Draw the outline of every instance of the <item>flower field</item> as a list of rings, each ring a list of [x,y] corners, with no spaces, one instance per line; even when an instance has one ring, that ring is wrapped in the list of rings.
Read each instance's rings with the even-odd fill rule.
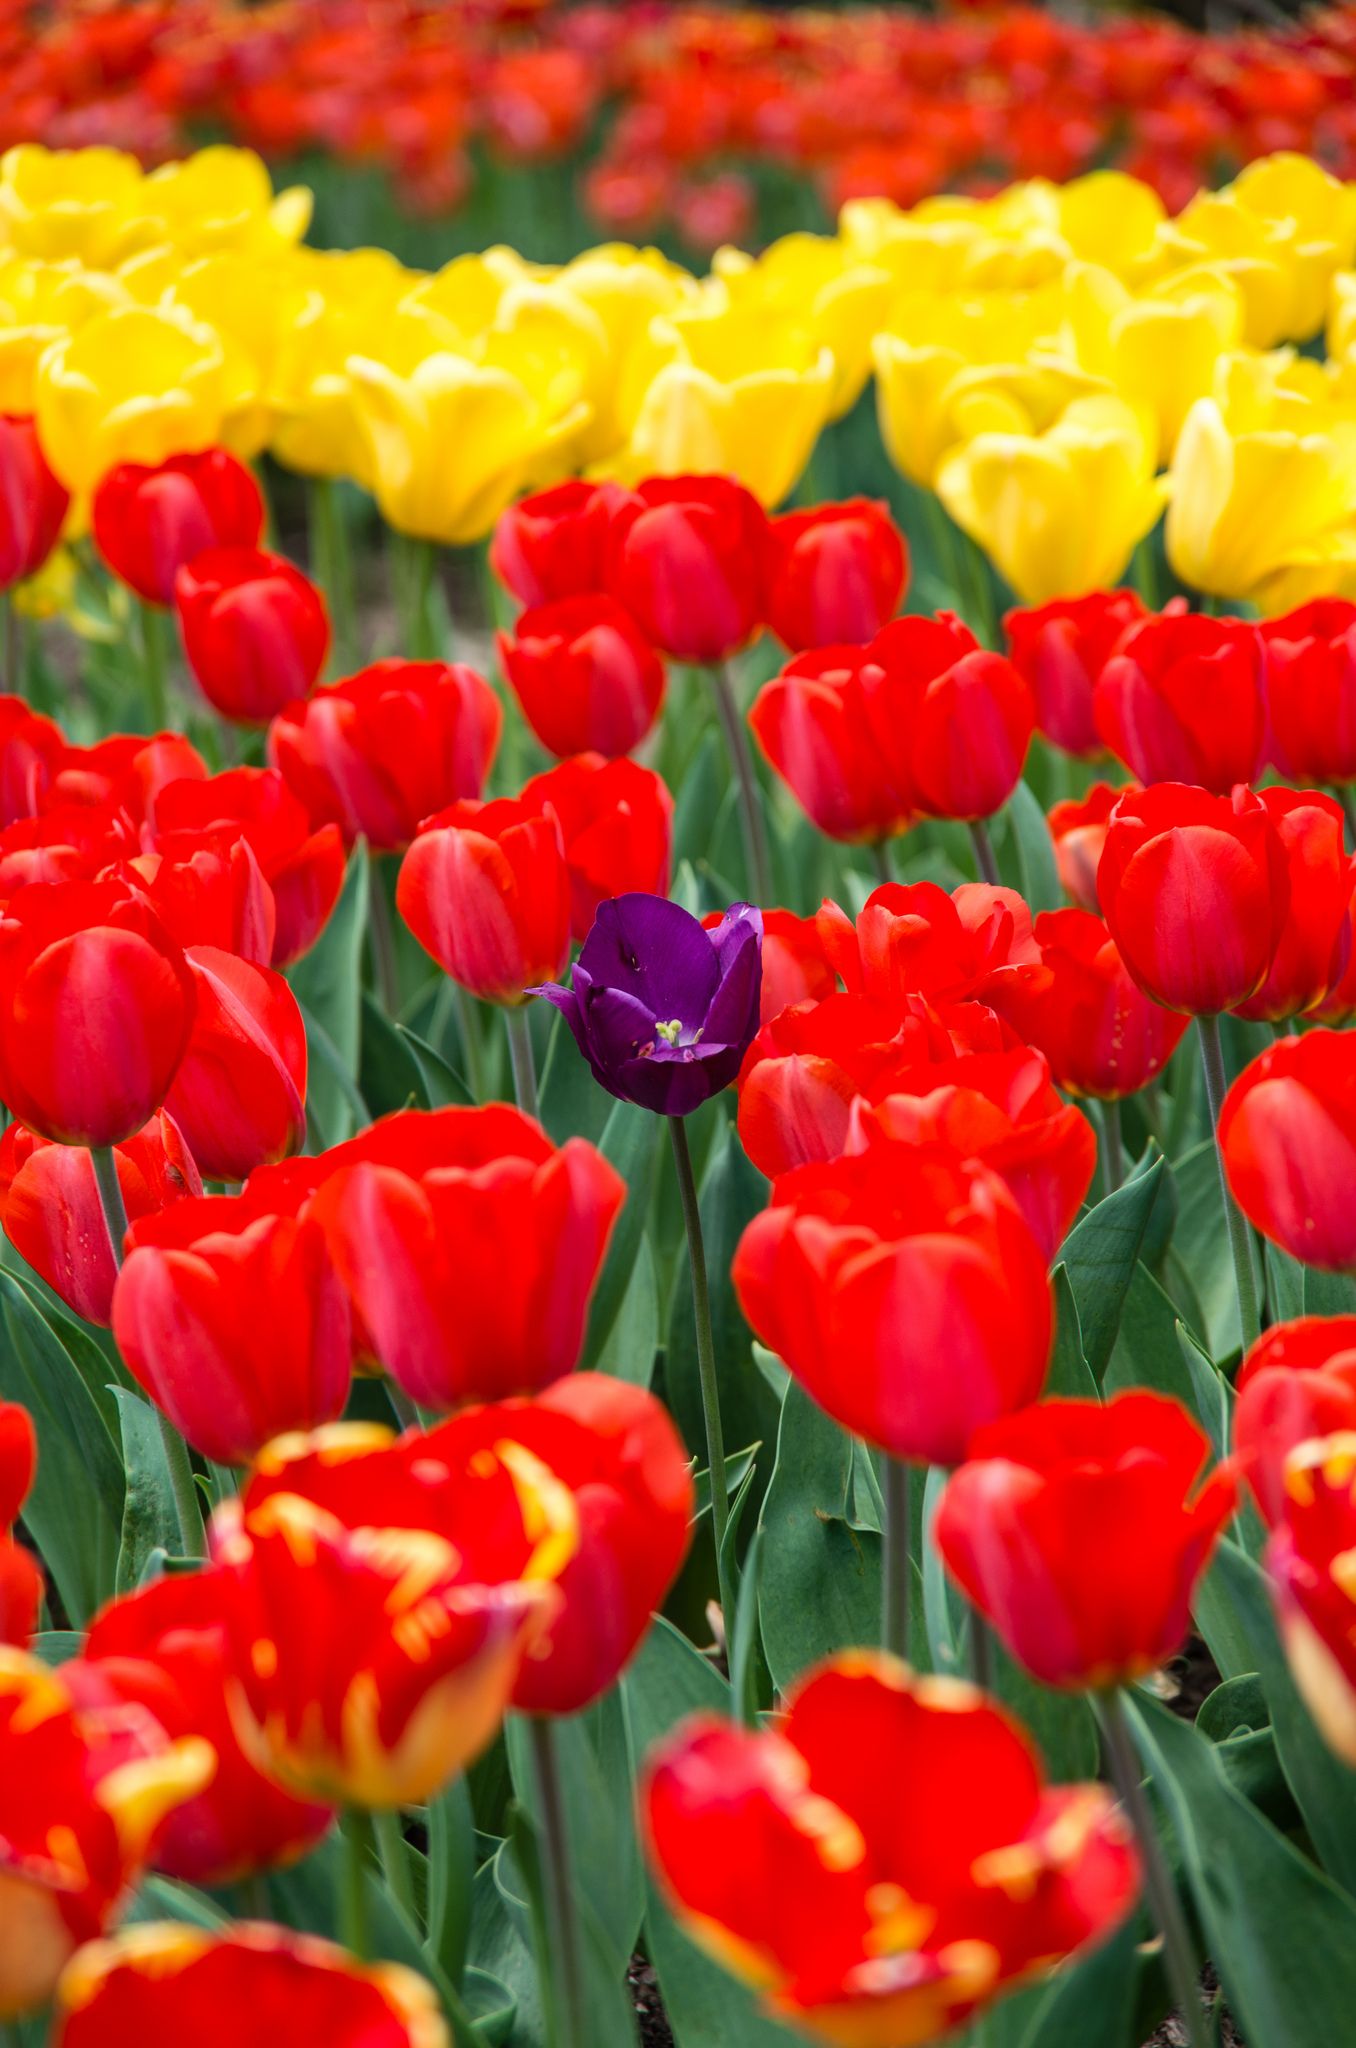
[[[0,7],[0,1311],[0,2045],[12,2048],[779,2048],[1341,2048],[1356,2006],[1356,16],[1340,7],[1200,34],[1164,18],[949,10],[194,1],[36,7]]]

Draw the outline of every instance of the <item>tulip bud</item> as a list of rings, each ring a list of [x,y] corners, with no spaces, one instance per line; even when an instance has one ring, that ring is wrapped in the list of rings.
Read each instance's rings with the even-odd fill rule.
[[[0,1530],[9,1530],[18,1519],[33,1483],[37,1464],[37,1439],[32,1419],[27,1410],[18,1403],[0,1401]]]
[[[605,594],[588,594],[533,608],[521,615],[513,634],[498,634],[499,661],[531,728],[548,751],[560,757],[590,750],[610,756],[628,755],[648,734],[662,706],[665,685],[662,662],[627,611]]]
[[[530,779],[521,791],[522,804],[554,817],[560,831],[570,888],[572,938],[581,943],[588,935],[603,900],[633,892],[666,896],[670,885],[673,800],[660,775],[626,758],[607,760],[600,754],[584,753]]]
[[[1100,910],[1096,878],[1111,815],[1120,797],[1138,786],[1115,787],[1103,781],[1092,784],[1084,798],[1059,801],[1050,808],[1048,819],[1061,886],[1077,906],[1096,915]]]
[[[94,493],[90,515],[95,546],[107,566],[145,602],[166,607],[173,605],[177,572],[195,558],[214,548],[255,549],[263,526],[265,506],[251,472],[224,448],[214,448],[198,454],[176,455],[155,467],[125,462],[105,473]]]
[[[499,579],[525,607],[536,607],[603,590],[604,566],[611,512],[624,495],[616,485],[571,480],[519,500],[500,515],[490,546],[490,563]]]
[[[1193,614],[1149,617],[1129,633],[1101,671],[1094,693],[1094,714],[1098,733],[1109,748],[1141,781],[1195,784],[1221,796],[1256,777],[1265,759],[1268,735],[1264,690],[1264,648],[1256,628],[1241,621]]]
[[[1279,1040],[1247,1065],[1229,1089],[1219,1116],[1218,1138],[1231,1192],[1246,1216],[1266,1237],[1304,1264],[1337,1271],[1356,1270],[1356,1217],[1350,1197],[1351,1176],[1356,1170],[1356,1040],[1344,1032],[1317,1030]]]
[[[987,999],[996,977],[1013,964],[1038,958],[1028,907],[1017,892],[981,884],[963,885],[950,895],[936,883],[884,884],[871,893],[853,927],[836,903],[824,902],[817,917],[827,952],[846,986],[880,1003],[896,1005],[917,993],[936,1001],[963,1001],[976,996]]]
[[[246,725],[263,725],[294,700],[308,695],[317,682],[329,645],[329,621],[321,592],[291,563],[268,551],[243,547],[210,548],[178,571],[174,595],[187,662],[209,702],[227,719]]]
[[[894,836],[911,822],[912,802],[899,786],[885,755],[881,734],[887,716],[885,671],[870,649],[849,646],[825,648],[797,657],[759,691],[750,711],[749,724],[762,753],[821,832],[844,841],[870,841]]]
[[[1319,792],[1269,788],[1259,794],[1275,825],[1289,868],[1289,913],[1265,981],[1252,998],[1236,1007],[1238,1016],[1271,1021],[1312,1013],[1341,982],[1352,954],[1351,912],[1356,866],[1345,851],[1345,817],[1340,802]]]
[[[1322,598],[1259,626],[1264,646],[1272,742],[1276,761],[1288,778],[1308,782],[1356,782],[1356,604],[1340,598]]]
[[[647,640],[675,659],[704,664],[725,660],[751,638],[764,612],[761,579],[767,520],[752,492],[725,476],[652,477],[613,508],[606,557],[606,588],[634,616]]]
[[[1326,1744],[1348,1764],[1356,1764],[1356,1608],[1348,1562],[1356,1545],[1356,1433],[1348,1429],[1300,1443],[1284,1463],[1282,1507],[1264,1557],[1291,1675]]]
[[[884,669],[889,716],[880,738],[891,777],[917,810],[938,817],[976,820],[990,815],[1005,803],[1018,783],[1035,724],[1034,704],[1026,684],[1007,658],[984,650],[956,615],[943,612],[935,618],[909,617],[887,626],[871,644],[870,657]]]
[[[33,712],[22,698],[0,695],[0,828],[34,816],[66,750],[65,741],[57,726],[50,720]]]
[[[1291,1453],[1308,1440],[1356,1430],[1356,1316],[1305,1316],[1272,1326],[1248,1349],[1234,1381],[1238,1397],[1234,1415],[1234,1449],[1239,1468],[1249,1483],[1262,1518],[1271,1527],[1284,1519],[1286,1511],[1286,1466]]]
[[[166,1104],[203,1176],[237,1182],[265,1162],[279,1160],[303,1144],[306,1126],[307,1045],[301,1011],[282,975],[211,947],[192,947],[184,956],[198,993],[192,1031]]]
[[[895,615],[908,578],[908,545],[883,504],[861,498],[782,515],[769,523],[766,570],[766,621],[790,650],[867,643]]]
[[[1140,598],[1131,590],[1114,590],[1007,612],[1003,622],[1008,639],[1010,659],[1030,689],[1035,705],[1037,727],[1052,744],[1075,757],[1096,758],[1106,751],[1094,719],[1094,688],[1104,668],[1131,630],[1147,616]]]
[[[397,909],[421,945],[454,981],[481,998],[513,1006],[528,1000],[533,986],[562,971],[569,953],[570,887],[557,819],[531,809],[521,799],[501,799],[486,803],[461,800],[425,821],[401,864],[396,891]]]
[[[49,557],[60,536],[69,506],[69,493],[50,468],[40,446],[34,421],[28,417],[0,414],[0,589],[7,589],[35,574]]]

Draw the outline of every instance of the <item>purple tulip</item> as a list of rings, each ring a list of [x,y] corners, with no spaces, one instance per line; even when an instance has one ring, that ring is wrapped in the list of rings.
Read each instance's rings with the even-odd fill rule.
[[[731,906],[719,925],[710,931],[679,905],[653,894],[629,893],[602,903],[572,973],[571,986],[548,985],[536,990],[562,1012],[597,1080],[613,1095],[667,1116],[684,1117],[734,1080],[760,1019],[762,914],[745,902]]]

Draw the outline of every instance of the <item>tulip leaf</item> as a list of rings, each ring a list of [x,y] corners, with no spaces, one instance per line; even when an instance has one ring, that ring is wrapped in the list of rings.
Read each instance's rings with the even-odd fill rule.
[[[635,1946],[643,1909],[642,1877],[630,1796],[629,1750],[621,1701],[612,1693],[586,1712],[544,1723],[555,1746],[565,1805],[566,1825],[576,1896],[589,1902],[614,1972],[623,1973]],[[531,1726],[526,1716],[511,1715],[505,1726],[515,1796],[535,1829],[540,1811],[539,1786],[532,1751]]]
[[[441,1054],[423,1038],[402,1024],[395,1027],[397,1037],[408,1052],[419,1073],[425,1106],[432,1108],[472,1104],[474,1099],[464,1080]]]
[[[1019,2048],[1103,2048],[1130,2048],[1139,2039],[1135,2029],[1141,1968],[1139,1915],[1131,1914],[1111,1939],[1097,1947],[1090,1955],[1060,1969],[1041,1995],[1019,2039]]]
[[[327,1145],[341,1141],[370,1119],[360,1112],[357,1079],[361,1049],[361,990],[368,915],[368,864],[365,849],[359,845],[350,857],[343,888],[330,920],[311,950],[288,970],[288,978],[306,1021],[311,1057],[308,1063],[307,1112],[311,1136]]]
[[[1119,1328],[1109,1364],[1103,1376],[1103,1387],[1110,1393],[1146,1387],[1176,1399],[1194,1413],[1196,1397],[1195,1383],[1184,1357],[1178,1332],[1181,1319],[1175,1305],[1143,1263],[1136,1265],[1123,1304]]]
[[[1048,1398],[1100,1399],[1100,1389],[1090,1370],[1084,1353],[1078,1306],[1066,1265],[1061,1261],[1051,1274],[1055,1309],[1055,1337],[1045,1391]]]
[[[649,1238],[642,1236],[627,1286],[607,1337],[595,1357],[590,1358],[587,1342],[582,1365],[648,1389],[654,1377],[660,1347],[661,1311],[655,1262]]]
[[[184,1882],[152,1874],[144,1879],[132,1907],[126,1917],[127,1925],[168,1920],[214,1932],[223,1932],[229,1925],[229,1917],[218,1902]]]
[[[1172,1164],[1179,1195],[1179,1210],[1173,1245],[1186,1270],[1206,1318],[1200,1333],[1211,1357],[1223,1361],[1239,1351],[1241,1343],[1235,1279],[1219,1175],[1217,1151],[1212,1135]]]
[[[804,2048],[804,2036],[781,2026],[761,2011],[754,1993],[711,1960],[685,1933],[654,1885],[650,1886],[646,1915],[647,1946],[658,1977],[676,2048],[796,2048]]]
[[[1356,1277],[1348,1274],[1328,1272],[1312,1267],[1305,1269],[1303,1280],[1303,1314],[1324,1316],[1356,1314]]]
[[[1060,908],[1065,900],[1058,873],[1053,842],[1045,813],[1027,781],[1019,780],[1005,813],[1016,858],[1019,890],[1034,913]]]
[[[1350,2037],[1351,2014],[1356,2008],[1356,1903],[1308,1860],[1229,1783],[1215,1749],[1202,1734],[1141,1693],[1126,1702],[1140,1752],[1169,1816],[1210,1956],[1216,1964],[1229,2008],[1245,2041],[1291,2048],[1327,2048]]]
[[[503,1985],[515,2002],[511,2034],[513,2048],[547,2048],[546,2024],[535,1960],[516,1911],[512,1910],[502,1889],[497,1857],[483,1865],[475,1879],[472,1906],[470,1979],[481,1971]]]
[[[539,1091],[540,1120],[555,1144],[562,1144],[572,1136],[581,1136],[599,1145],[617,1101],[597,1080],[563,1016],[557,1013],[550,1032]]]
[[[1103,1200],[1078,1222],[1064,1244],[1063,1258],[1079,1312],[1083,1353],[1094,1378],[1100,1383],[1106,1373],[1164,1167],[1161,1159]]]
[[[628,1720],[632,1753],[636,1771],[642,1769],[649,1751],[674,1724],[696,1712],[728,1713],[732,1710],[730,1686],[707,1657],[703,1656],[681,1632],[662,1616],[657,1618],[623,1677],[622,1692]]]
[[[575,1905],[580,1927],[583,1969],[584,2039],[603,2048],[636,2048],[635,2014],[625,1979],[630,1953],[619,1965],[589,1895],[575,1891]],[[514,1809],[512,1834],[495,1856],[495,1881],[521,1928],[530,1929],[533,1948],[539,1958],[546,1950],[541,1874],[537,1866],[537,1845],[526,1815],[519,1807]],[[554,1988],[538,1967],[536,1974],[549,2013]],[[548,2023],[547,2038],[555,2038],[555,2030]]]
[[[155,1552],[174,1555],[182,1544],[168,1466],[156,1413],[145,1397],[117,1386],[111,1390],[118,1405],[125,1483],[120,1549],[116,1569],[116,1591],[120,1596],[142,1583],[147,1562]]]
[[[429,1889],[427,1946],[436,1962],[455,1986],[463,1979],[471,1931],[476,1845],[475,1820],[467,1778],[461,1773],[428,1804],[426,1820],[428,1844]]]
[[[411,1034],[403,1033],[376,1001],[370,991],[364,990],[361,997],[361,1032],[358,1089],[373,1118],[411,1107],[427,1109],[430,1105],[422,1067],[410,1042]]]
[[[648,1218],[654,1169],[662,1120],[636,1105],[619,1101],[613,1103],[597,1147],[626,1182],[627,1193],[590,1306],[582,1363],[587,1370],[596,1363],[617,1320],[634,1278]],[[653,1342],[648,1358],[620,1376],[647,1385],[653,1367]]]

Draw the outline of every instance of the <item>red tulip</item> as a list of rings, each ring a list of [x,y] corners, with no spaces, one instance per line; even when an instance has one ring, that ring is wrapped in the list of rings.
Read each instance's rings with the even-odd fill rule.
[[[653,477],[620,499],[611,513],[605,564],[605,588],[634,616],[647,640],[673,658],[698,664],[725,660],[751,638],[763,614],[761,571],[766,540],[767,517],[752,494],[731,478],[720,476]]]
[[[1051,1338],[1050,1296],[1043,1255],[1006,1190],[991,1170],[942,1150],[872,1133],[864,1150],[828,1163],[803,1167],[775,1182],[769,1207],[745,1229],[731,1269],[740,1304],[756,1335],[778,1355],[816,1401],[845,1428],[899,1457],[933,1464],[957,1463],[978,1427],[1037,1398],[1047,1369]]]
[[[1264,622],[1259,629],[1264,643],[1268,698],[1274,755],[1286,776],[1301,781],[1346,783],[1356,780],[1356,604],[1341,598],[1321,598],[1278,618]]]
[[[264,1162],[280,1160],[303,1143],[306,1125],[307,1042],[297,1000],[280,974],[212,947],[191,947],[184,956],[197,990],[192,1034],[165,1102],[204,1177],[238,1182]]]
[[[557,758],[589,750],[612,756],[626,755],[646,737],[662,707],[665,677],[661,660],[625,608],[603,593],[566,598],[525,611],[511,635],[501,632],[496,639],[501,667],[534,734]]]
[[[950,894],[933,882],[905,885],[887,882],[871,892],[853,927],[837,905],[825,901],[817,917],[827,953],[847,987],[886,1005],[916,994],[941,1002],[987,996],[1004,970],[1039,957],[1032,934],[1030,909],[1017,892],[984,884],[965,884]]]
[[[134,825],[153,827],[160,792],[170,783],[207,776],[208,766],[194,746],[181,734],[165,732],[148,738],[135,734],[116,734],[89,747],[65,747],[55,768],[49,798],[50,803],[109,805],[123,810]]]
[[[944,611],[935,617],[907,617],[890,624],[871,642],[870,657],[885,669],[890,717],[880,739],[892,778],[920,813],[942,818],[975,819],[989,816],[1006,802],[1018,783],[1035,724],[1034,704],[1027,685],[1007,658],[983,649],[956,615]]]
[[[109,804],[45,803],[38,816],[20,819],[0,830],[0,900],[7,900],[20,889],[38,883],[97,880],[135,850],[134,828],[125,813]]]
[[[533,810],[521,799],[501,799],[486,803],[462,800],[425,821],[403,860],[396,887],[397,908],[418,941],[453,980],[484,999],[513,1006],[530,999],[526,992],[537,984],[558,979],[568,958],[570,935],[570,882],[557,818]]]
[[[1122,795],[1112,815],[1098,872],[1098,889],[1103,914],[1129,973],[1149,995],[1169,1008],[1195,1015],[1229,1011],[1255,994],[1264,982],[1286,930],[1290,901],[1287,854],[1272,814],[1259,797],[1241,786],[1228,798],[1179,784],[1166,783]]]
[[[0,589],[6,589],[37,573],[57,544],[69,508],[69,493],[50,469],[39,444],[34,421],[28,417],[0,413]]]
[[[1253,781],[1265,760],[1268,736],[1264,688],[1264,649],[1256,628],[1242,621],[1196,614],[1150,616],[1126,637],[1104,667],[1095,687],[1094,710],[1097,729],[1106,745],[1142,782],[1189,782],[1226,797],[1235,784]]]
[[[672,1905],[694,1939],[758,1990],[773,2016],[831,2044],[921,2044],[950,2033],[1002,1991],[1109,1933],[1135,1905],[1139,1871],[1133,1842],[1109,1792],[1097,1785],[1044,1786],[1034,1747],[1017,1723],[975,1689],[950,1678],[920,1677],[879,1652],[851,1651],[819,1666],[801,1679],[770,1726],[750,1730],[705,1713],[683,1722],[650,1755],[639,1793],[645,1846]]]
[[[883,503],[860,498],[782,515],[769,523],[764,579],[767,592],[765,618],[774,633],[792,651],[869,642],[895,614],[908,579],[908,545]]]
[[[66,1144],[108,1146],[134,1135],[163,1104],[186,1049],[195,1008],[194,981],[182,954],[146,906],[117,882],[69,882],[26,887],[10,902],[0,922],[0,1097],[14,1115],[41,1135]]]
[[[1092,1690],[1132,1682],[1175,1656],[1189,1631],[1191,1599],[1237,1496],[1232,1467],[1223,1464],[1201,1480],[1211,1450],[1205,1433],[1180,1404],[1159,1394],[1137,1390],[1100,1401],[1050,1400],[977,1433],[962,1466],[946,1484],[933,1531],[947,1568],[1014,1657],[1046,1685]]]
[[[849,841],[872,841],[894,836],[912,822],[912,800],[899,786],[883,748],[880,728],[885,716],[886,672],[871,650],[853,646],[832,646],[796,658],[760,690],[749,712],[749,723],[760,750],[816,826],[832,838]]]
[[[103,1326],[109,1323],[116,1268],[90,1155],[83,1148],[52,1144],[14,1122],[0,1139],[0,1222],[9,1241],[33,1269],[82,1319]],[[135,1223],[202,1192],[198,1170],[172,1118],[162,1112],[136,1134],[117,1145],[113,1157],[128,1219]]]
[[[52,721],[32,711],[22,698],[0,694],[0,828],[34,816],[66,750],[63,735]]]
[[[819,1001],[838,990],[838,975],[827,951],[818,917],[801,917],[785,909],[763,910],[763,930],[760,1023],[768,1024],[790,1006]],[[718,926],[722,913],[712,912],[701,920],[708,930]]]
[[[1356,1316],[1306,1316],[1270,1327],[1249,1350],[1239,1369],[1236,1381],[1238,1397],[1234,1418],[1234,1444],[1238,1466],[1250,1484],[1262,1515],[1269,1525],[1283,1520],[1285,1512],[1285,1466],[1290,1453],[1307,1440],[1356,1429]]]
[[[1356,1547],[1356,1435],[1350,1429],[1297,1444],[1285,1462],[1280,1513],[1264,1555],[1281,1634],[1293,1678],[1324,1740],[1344,1761],[1356,1765],[1356,1596],[1349,1562]]]
[[[490,564],[499,578],[525,607],[535,607],[603,590],[604,562],[612,510],[624,495],[616,485],[571,480],[517,501],[500,516],[490,547]]]
[[[1340,802],[1319,792],[1271,788],[1259,793],[1276,827],[1289,866],[1289,913],[1265,981],[1256,994],[1236,1009],[1245,1018],[1272,1021],[1312,1012],[1340,983],[1351,958],[1352,938],[1351,913],[1356,866],[1345,851],[1345,817]]]
[[[1349,1195],[1356,1169],[1356,1039],[1345,1033],[1317,1030],[1280,1040],[1250,1062],[1229,1088],[1219,1118],[1219,1143],[1231,1191],[1242,1212],[1266,1236],[1302,1263],[1332,1270],[1356,1270],[1356,1209]]]
[[[44,1590],[43,1573],[31,1551],[11,1535],[34,1481],[37,1461],[37,1441],[31,1417],[21,1405],[0,1401],[0,1644],[25,1648],[37,1627]]]
[[[1112,812],[1120,798],[1138,785],[1117,786],[1099,782],[1092,784],[1084,798],[1054,803],[1047,816],[1054,846],[1060,882],[1068,896],[1081,908],[1097,914],[1100,908],[1097,886],[1097,873]]]
[[[174,854],[152,852],[105,867],[104,874],[116,876],[142,897],[175,942],[185,949],[200,945],[214,946],[260,965],[270,962],[276,941],[277,911],[274,895],[250,846],[241,838],[232,843],[225,833],[211,835],[212,845],[197,843],[188,835],[177,835]]]
[[[0,1644],[20,1649],[28,1647],[39,1625],[45,1582],[41,1568],[31,1551],[21,1542],[8,1535],[0,1535]]]
[[[413,1401],[440,1409],[539,1389],[574,1369],[582,1348],[589,1303],[626,1190],[621,1178],[592,1146],[576,1137],[557,1150],[534,1121],[503,1105],[393,1114],[329,1156],[330,1170],[310,1209],[324,1227],[337,1269],[350,1292],[364,1350],[389,1371]]]
[[[155,467],[124,462],[106,473],[93,493],[91,522],[95,547],[108,567],[144,601],[166,607],[173,605],[177,571],[212,548],[256,548],[264,522],[263,500],[251,472],[224,448],[214,448],[198,454],[176,455]]]
[[[586,753],[564,761],[527,781],[519,799],[526,808],[554,818],[560,833],[569,883],[571,938],[581,943],[591,931],[600,902],[630,892],[667,896],[670,884],[673,800],[663,779],[654,771],[628,759],[607,760],[600,754]]]
[[[308,695],[318,680],[329,644],[329,622],[322,593],[290,562],[268,551],[244,547],[211,548],[178,571],[174,596],[187,662],[209,702],[226,718],[245,725],[263,725],[294,700]]]
[[[499,739],[503,715],[493,689],[476,671],[464,665],[386,659],[281,710],[269,730],[269,757],[317,825],[337,824],[349,846],[362,836],[374,852],[404,851],[423,821],[456,800],[480,797]]]
[[[1122,589],[1055,601],[1036,608],[1009,610],[1004,619],[1011,661],[1028,685],[1035,703],[1037,727],[1053,745],[1074,756],[1094,759],[1106,751],[1094,719],[1094,690],[1101,673],[1128,633],[1146,617],[1145,607],[1135,592]]]
[[[18,1403],[0,1401],[0,1529],[9,1530],[18,1519],[35,1478],[38,1450],[36,1432],[29,1412]]]

